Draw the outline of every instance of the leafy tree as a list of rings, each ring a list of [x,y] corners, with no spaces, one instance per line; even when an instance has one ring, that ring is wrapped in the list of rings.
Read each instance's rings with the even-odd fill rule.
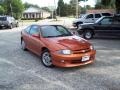
[[[97,1],[95,8],[100,8],[98,9],[104,8],[102,9],[107,8],[111,8],[116,9],[117,13],[120,13],[120,7],[119,3],[120,5],[120,0],[101,0],[101,2],[99,2]]]
[[[115,8],[115,0],[101,0],[101,4],[106,8]]]
[[[26,2],[27,3],[24,3],[25,10],[26,9],[30,7],[41,8],[37,5],[31,4]]]
[[[43,7],[40,9],[47,11],[47,12],[51,12],[51,10],[47,7]]]
[[[23,5],[21,0],[4,0],[3,5],[3,6],[5,10],[5,14],[7,15],[11,15],[15,17],[16,19],[20,18],[24,9],[24,5]]]
[[[60,14],[60,16],[65,16],[66,10],[65,9],[65,5],[63,0],[59,0],[58,2],[57,13],[58,14]]]
[[[0,14],[2,14],[2,16],[5,12],[5,10],[3,6],[1,4],[0,6]]]
[[[115,2],[116,8],[116,12],[120,14],[120,0],[116,0]]]
[[[115,8],[115,0],[101,0],[101,2],[99,1],[98,0],[95,6],[95,8],[99,9],[103,9],[107,8],[112,9],[110,8]],[[116,0],[116,1],[117,1],[118,0]]]

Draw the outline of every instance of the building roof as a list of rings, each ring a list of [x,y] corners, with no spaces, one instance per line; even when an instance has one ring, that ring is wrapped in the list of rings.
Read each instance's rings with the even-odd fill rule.
[[[23,12],[25,13],[36,13],[43,12],[43,10],[37,8],[31,7],[30,7]]]

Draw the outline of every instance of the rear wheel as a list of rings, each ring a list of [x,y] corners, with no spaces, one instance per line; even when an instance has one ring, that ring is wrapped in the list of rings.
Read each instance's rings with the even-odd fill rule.
[[[19,27],[19,23],[18,24],[17,22],[16,27]]]
[[[85,39],[89,39],[93,38],[93,32],[91,30],[87,30],[83,32],[83,36]]]
[[[41,56],[41,60],[44,66],[49,67],[53,67],[52,60],[50,53],[48,50],[44,50]]]

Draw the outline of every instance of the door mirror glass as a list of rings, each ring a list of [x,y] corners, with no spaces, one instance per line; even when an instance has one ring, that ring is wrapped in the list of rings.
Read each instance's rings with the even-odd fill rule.
[[[38,34],[32,34],[33,37],[40,38],[40,35]]]

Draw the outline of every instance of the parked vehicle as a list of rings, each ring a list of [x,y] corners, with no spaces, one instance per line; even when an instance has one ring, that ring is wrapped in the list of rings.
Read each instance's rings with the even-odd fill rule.
[[[92,14],[86,14],[82,15],[78,20],[77,18],[74,22],[73,20],[73,26],[78,28],[80,24],[87,23],[93,23],[97,21],[97,20],[103,16],[111,16],[113,14],[107,13],[94,13],[96,14],[90,13]]]
[[[40,56],[41,56],[41,60],[44,66],[49,67],[55,66],[64,67],[73,67],[77,66],[86,65],[94,62],[95,56],[96,51],[95,51],[93,47],[89,42],[82,38],[78,36],[74,35],[64,27],[60,25],[33,25],[29,26],[21,32],[21,45],[23,50],[25,50],[27,49]]]
[[[14,27],[18,27],[18,21],[13,18],[15,17],[7,16],[0,16],[0,27],[6,27],[12,29]]]
[[[89,39],[90,39],[96,34],[108,36],[108,35],[111,36],[119,36],[120,38],[120,16],[105,16],[107,17],[102,17],[94,23],[90,23],[86,24],[88,23],[84,24],[81,24],[78,29],[78,33],[83,35],[84,38]]]

